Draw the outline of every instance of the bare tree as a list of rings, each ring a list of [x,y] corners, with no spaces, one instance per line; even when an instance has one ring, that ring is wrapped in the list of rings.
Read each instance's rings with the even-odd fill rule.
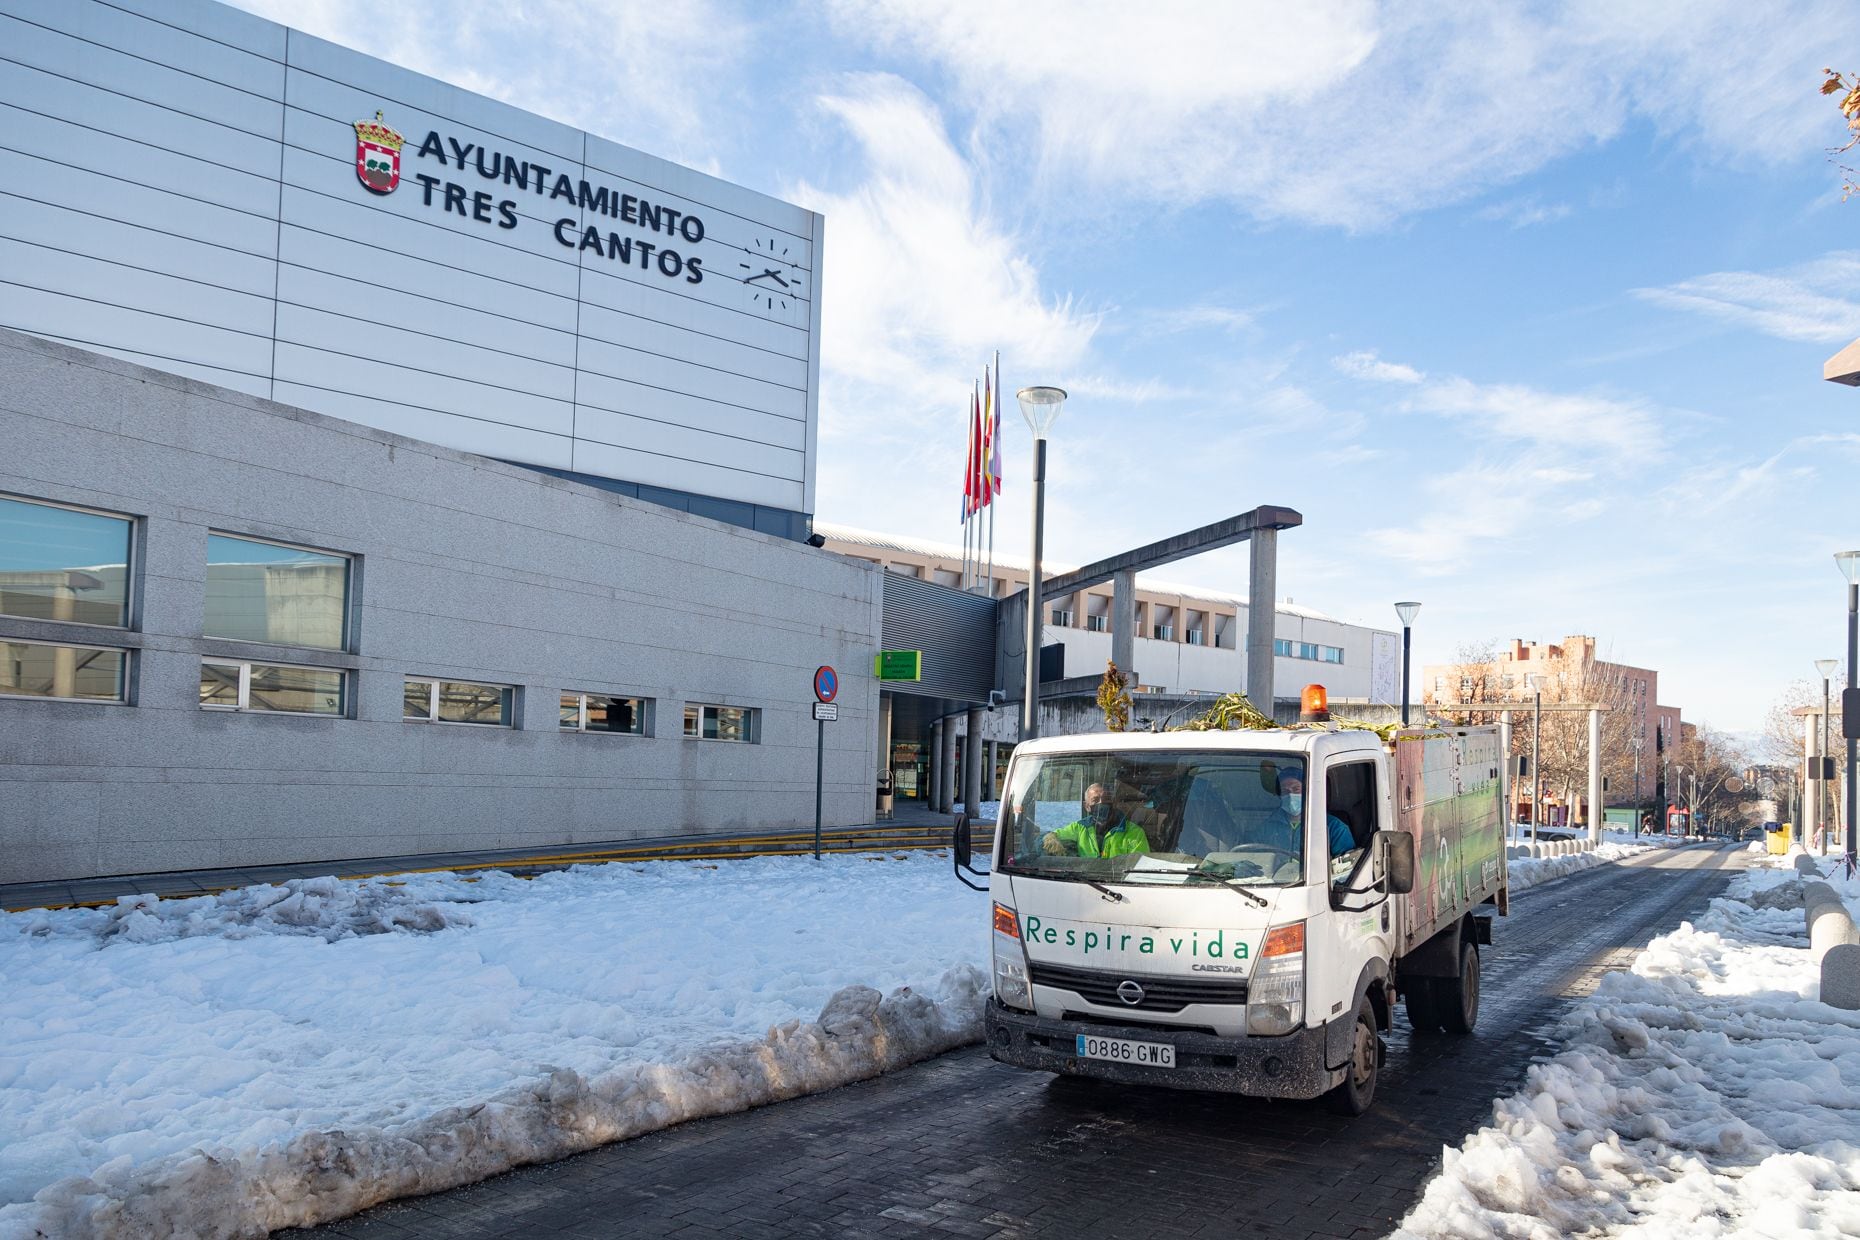
[[[1805,708],[1815,709],[1817,721],[1823,701],[1823,686],[1808,680],[1798,680],[1788,684],[1767,714],[1763,731],[1769,760],[1794,772],[1797,779],[1803,779],[1807,796],[1822,796],[1826,821],[1839,822],[1845,815],[1845,763],[1837,760],[1835,764],[1835,779],[1827,784],[1805,780],[1808,753],[1804,733],[1804,718],[1793,712]],[[1840,696],[1837,690],[1830,699],[1831,710],[1827,725],[1831,754],[1838,756],[1841,752],[1843,722],[1840,710]],[[1844,671],[1838,670],[1833,678],[1836,683],[1844,683]]]
[[[1438,695],[1423,687],[1423,701],[1434,705],[1434,712],[1455,723],[1466,726],[1489,726],[1497,723],[1501,716],[1494,712],[1440,709],[1445,703],[1497,701],[1504,697],[1498,690],[1498,664],[1497,641],[1488,640],[1463,643],[1458,650],[1453,664],[1449,666]]]
[[[1617,768],[1632,770],[1630,681],[1618,666],[1596,660],[1568,658],[1539,685],[1545,704],[1602,706],[1600,759],[1605,776]],[[1545,711],[1541,724],[1539,785],[1546,797],[1555,796],[1568,807],[1587,797],[1589,768],[1589,715],[1585,710]],[[1513,750],[1530,753],[1531,741],[1529,725],[1513,730]],[[1589,812],[1598,814],[1600,807],[1591,806]]]

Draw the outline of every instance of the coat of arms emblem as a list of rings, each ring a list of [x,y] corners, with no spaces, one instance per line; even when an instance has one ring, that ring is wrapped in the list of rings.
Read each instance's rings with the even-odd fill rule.
[[[399,132],[381,122],[381,114],[378,110],[373,121],[362,120],[353,123],[357,138],[356,171],[358,178],[367,189],[378,194],[386,194],[395,190],[400,178],[400,161],[404,138]]]

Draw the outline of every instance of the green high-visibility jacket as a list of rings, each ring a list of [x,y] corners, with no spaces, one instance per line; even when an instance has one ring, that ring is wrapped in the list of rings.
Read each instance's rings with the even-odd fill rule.
[[[1127,819],[1100,835],[1096,828],[1082,820],[1060,829],[1054,833],[1059,840],[1074,845],[1081,857],[1100,858],[1150,851],[1150,844],[1143,829]]]

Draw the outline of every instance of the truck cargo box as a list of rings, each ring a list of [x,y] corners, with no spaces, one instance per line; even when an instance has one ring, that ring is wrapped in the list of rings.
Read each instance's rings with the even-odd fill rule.
[[[1402,950],[1409,951],[1478,906],[1490,902],[1506,913],[1507,899],[1501,759],[1496,728],[1411,728],[1398,733],[1393,741],[1397,826],[1415,839],[1416,881],[1413,892],[1402,898],[1407,904]]]

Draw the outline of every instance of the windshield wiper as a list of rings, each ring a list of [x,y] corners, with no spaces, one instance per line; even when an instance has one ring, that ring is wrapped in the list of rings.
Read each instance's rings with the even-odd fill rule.
[[[1269,906],[1270,902],[1256,893],[1238,884],[1238,880],[1222,880],[1221,885],[1244,897],[1259,907],[1264,908]]]
[[[1104,898],[1114,902],[1125,902],[1127,897],[1111,888],[1090,878],[1084,878],[1083,881],[1101,893]]]

